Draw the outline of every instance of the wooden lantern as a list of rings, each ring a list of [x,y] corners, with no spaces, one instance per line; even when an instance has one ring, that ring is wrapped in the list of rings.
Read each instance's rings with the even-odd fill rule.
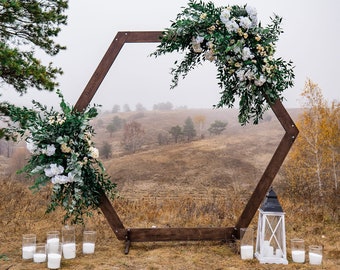
[[[288,264],[287,258],[286,247],[285,224],[285,218],[284,213],[275,193],[272,187],[267,194],[265,199],[262,205],[259,210],[259,214],[257,234],[256,247],[256,251],[255,255],[258,260],[262,263]]]

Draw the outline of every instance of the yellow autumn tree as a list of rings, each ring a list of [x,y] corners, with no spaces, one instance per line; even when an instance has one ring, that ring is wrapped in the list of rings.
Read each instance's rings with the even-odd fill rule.
[[[329,216],[337,220],[339,217],[340,194],[339,189],[340,155],[340,106],[339,102],[335,101],[329,106],[323,97],[322,92],[318,85],[308,79],[301,95],[304,101],[303,108],[303,112],[299,117],[296,123],[300,131],[300,133],[285,163],[284,170],[285,180],[285,187],[291,198],[297,201],[301,200],[308,202],[309,206],[317,206],[317,209],[321,211],[323,217]]]

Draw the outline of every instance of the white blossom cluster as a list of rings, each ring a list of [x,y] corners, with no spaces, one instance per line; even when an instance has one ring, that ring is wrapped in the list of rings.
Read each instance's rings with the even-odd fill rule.
[[[233,51],[236,55],[233,60],[230,56],[227,60],[228,64],[234,65],[237,69],[236,74],[237,78],[241,81],[253,80],[256,86],[262,86],[268,80],[264,74],[260,74],[256,67],[252,67],[242,68],[242,64],[236,59],[239,58],[243,61],[251,60],[255,57],[250,47],[244,46],[242,41],[238,46],[234,45]],[[229,7],[223,10],[220,15],[220,19],[229,33],[237,33],[245,39],[248,39],[248,30],[257,26],[257,13],[256,9],[250,6],[246,6],[245,9],[248,15],[248,16],[233,17],[231,14],[231,8]],[[203,36],[192,37],[191,45],[194,52],[199,53],[203,52],[202,45],[204,38]],[[214,45],[212,41],[206,42],[207,49],[204,54],[205,59],[212,61],[216,60],[214,49]],[[262,46],[257,48],[257,52],[263,57],[264,48]],[[266,67],[261,71],[269,71],[274,68],[273,67]],[[201,21],[206,18],[206,14],[204,12],[200,17]],[[258,35],[255,39],[258,41],[262,38]],[[210,28],[207,30],[213,32],[215,28]]]
[[[32,170],[32,173],[36,173],[40,171],[44,172],[45,176],[51,178],[51,182],[54,184],[64,184],[76,181],[81,182],[81,170],[82,165],[86,164],[88,160],[88,157],[84,157],[80,162],[78,159],[74,160],[74,157],[78,157],[80,155],[73,152],[72,148],[68,144],[66,138],[59,137],[56,141],[57,147],[60,147],[61,152],[70,155],[67,159],[67,163],[69,164],[69,168],[64,168],[63,166],[53,163],[43,166],[38,166]],[[56,151],[56,146],[53,144],[49,144],[43,148],[39,148],[35,142],[31,139],[28,139],[26,143],[28,149],[31,154],[36,156],[42,154],[50,157],[54,155]],[[98,149],[92,146],[92,142],[88,133],[87,135],[87,142],[89,146],[88,151],[89,149],[88,156],[95,159],[99,158],[99,153]]]

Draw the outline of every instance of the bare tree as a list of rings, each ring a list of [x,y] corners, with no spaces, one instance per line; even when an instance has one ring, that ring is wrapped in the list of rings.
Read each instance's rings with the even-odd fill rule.
[[[122,144],[124,147],[124,149],[131,153],[135,153],[137,150],[141,148],[144,142],[144,136],[145,132],[142,128],[141,124],[135,121],[131,121],[133,122],[126,123],[124,127],[124,132],[123,137]]]

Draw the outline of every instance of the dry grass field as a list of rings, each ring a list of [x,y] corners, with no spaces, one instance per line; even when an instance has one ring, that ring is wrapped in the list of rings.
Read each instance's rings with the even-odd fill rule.
[[[113,145],[113,158],[104,161],[106,169],[118,186],[119,197],[112,203],[126,227],[214,227],[233,226],[236,222],[283,134],[282,130],[275,119],[253,126],[239,127],[234,113],[224,111],[196,110],[184,110],[180,112],[146,112],[135,120],[141,123],[145,131],[146,143],[141,151],[127,155],[119,148],[121,132],[116,132],[111,138],[105,131],[105,126],[114,116],[108,113],[100,116],[105,125],[96,127],[97,135],[97,146],[106,139]],[[62,261],[62,269],[90,270],[121,269],[175,269],[332,269],[340,269],[340,225],[318,214],[318,206],[294,205],[280,189],[281,175],[275,178],[273,186],[286,213],[286,230],[289,265],[259,264],[258,260],[242,261],[238,252],[238,243],[204,242],[168,242],[132,243],[129,254],[124,254],[125,243],[117,240],[103,215],[95,213],[93,217],[86,220],[86,226],[96,229],[98,235],[95,255],[85,255],[81,254],[81,233],[84,227],[77,225],[76,230],[78,246],[76,259]],[[45,242],[47,230],[61,230],[63,214],[59,211],[46,215],[45,211],[49,196],[49,189],[33,194],[28,188],[31,184],[20,180],[12,173],[13,159],[1,158],[0,195],[0,270],[46,269],[46,264],[35,264],[21,259],[21,236],[26,233],[36,233],[38,242]],[[226,131],[221,136],[210,136],[205,132],[205,138],[188,143],[169,144],[161,146],[157,144],[157,133],[166,132],[171,126],[182,125],[188,116],[194,118],[196,114],[206,116],[205,131],[216,120],[229,121]],[[295,237],[305,238],[306,244],[321,244],[324,248],[324,262],[321,267],[292,263],[290,253],[289,240]],[[256,229],[258,216],[255,216],[250,226]],[[137,116],[133,113],[121,116],[131,120]],[[292,111],[291,115],[296,118],[297,112]]]

